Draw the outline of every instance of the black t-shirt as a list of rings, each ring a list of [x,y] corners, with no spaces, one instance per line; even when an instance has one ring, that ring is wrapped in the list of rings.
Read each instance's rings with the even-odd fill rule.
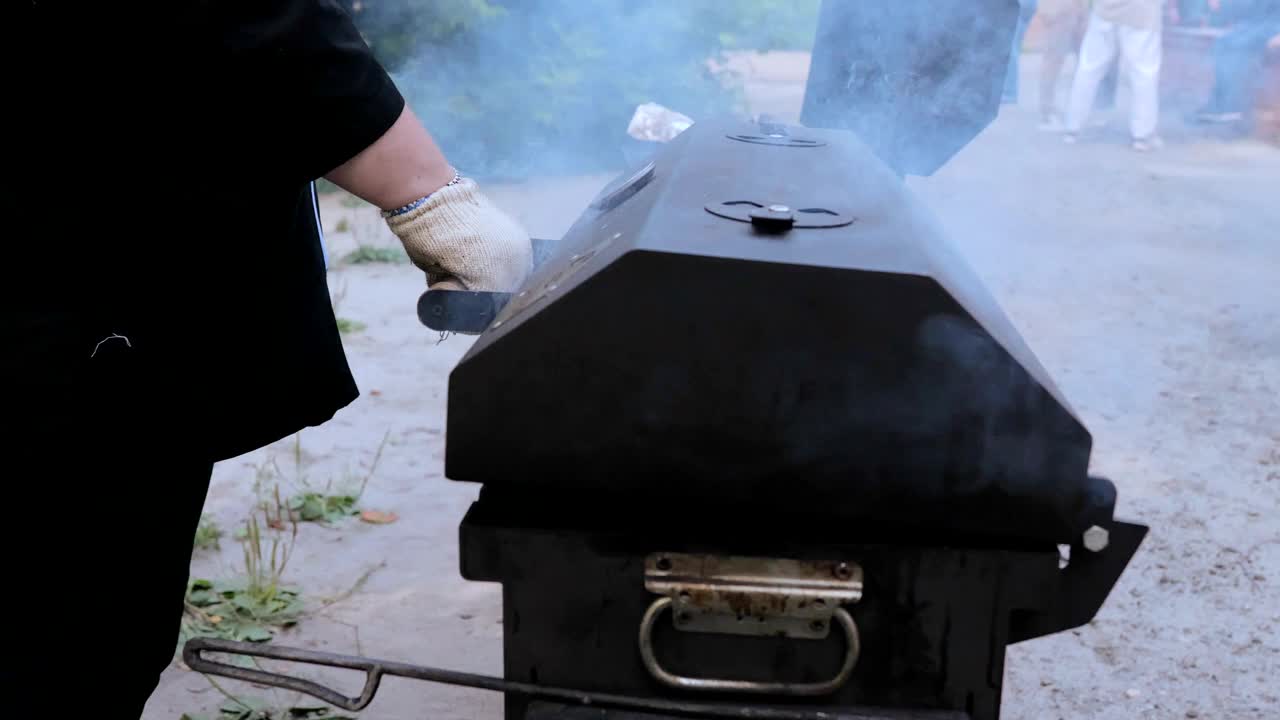
[[[330,0],[171,0],[165,3],[21,3],[18,23],[7,28],[8,72],[13,75],[6,104],[18,121],[9,134],[9,189],[3,195],[10,236],[3,309],[11,326],[64,334],[74,348],[114,332],[125,336],[161,370],[182,381],[181,421],[205,438],[215,460],[237,455],[326,420],[357,396],[330,303],[313,182],[380,138],[399,116],[405,102],[342,8]],[[25,373],[60,372],[62,357],[40,357],[49,344],[16,333]]]

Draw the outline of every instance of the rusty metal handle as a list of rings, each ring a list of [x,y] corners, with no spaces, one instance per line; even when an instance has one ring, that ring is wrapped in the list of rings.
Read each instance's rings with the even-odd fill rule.
[[[384,671],[376,661],[291,648],[283,648],[206,638],[195,638],[186,643],[183,650],[183,662],[193,670],[200,673],[220,676],[247,682],[292,690],[309,695],[338,708],[353,712],[361,711],[371,703],[377,691]],[[360,695],[354,697],[345,695],[319,683],[286,675],[253,668],[246,668],[206,659],[201,654],[205,652],[217,652],[240,656],[279,660],[362,671],[366,673],[366,680]]]
[[[797,696],[818,696],[831,694],[846,684],[852,675],[860,653],[860,638],[856,624],[847,611],[837,607],[833,616],[844,631],[847,648],[844,661],[838,673],[830,680],[813,683],[768,682],[688,677],[672,674],[662,667],[654,652],[652,631],[658,617],[673,604],[671,597],[662,597],[654,601],[643,617],[639,631],[639,644],[642,660],[649,673],[661,684],[674,689],[720,692],[732,692]]]

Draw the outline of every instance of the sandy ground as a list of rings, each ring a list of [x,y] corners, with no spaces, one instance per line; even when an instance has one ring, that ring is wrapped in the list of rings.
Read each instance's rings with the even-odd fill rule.
[[[1280,718],[1280,519],[1280,280],[1280,150],[1255,144],[1200,139],[1171,127],[1169,147],[1157,154],[1135,155],[1111,129],[1070,148],[1035,129],[1034,88],[1027,88],[1022,107],[1009,107],[983,135],[934,177],[909,182],[931,204],[1095,435],[1094,470],[1119,484],[1119,515],[1151,525],[1151,535],[1095,622],[1079,630],[1014,646],[1008,653],[1005,718]],[[366,265],[334,269],[331,286],[344,289],[339,314],[368,325],[346,344],[364,396],[326,425],[302,433],[306,472],[316,483],[366,468],[385,432],[391,439],[364,499],[365,506],[399,513],[394,525],[304,526],[288,577],[317,599],[340,594],[373,568],[364,588],[282,638],[285,643],[493,673],[501,671],[499,587],[463,582],[457,572],[456,525],[478,489],[441,477],[446,375],[467,348],[467,338],[439,339],[417,323],[413,311],[423,280],[408,266]],[[609,177],[549,180],[491,188],[494,197],[539,236],[558,236]],[[500,718],[500,699],[492,695],[392,680],[364,717],[398,719]],[[253,500],[254,468],[274,455],[289,468],[289,442],[217,466],[206,510],[228,528],[242,520]],[[756,61],[749,89],[754,111],[795,118],[802,98],[805,57],[788,54]],[[176,665],[167,672],[144,717],[154,720],[214,709],[223,699],[203,678]],[[361,243],[391,244],[376,215],[327,196],[323,212],[335,257]],[[225,540],[221,552],[197,552],[192,572],[206,577],[235,574],[241,554],[236,542]],[[262,691],[227,682],[236,693],[262,697]],[[1034,78],[1034,57],[1023,72]]]

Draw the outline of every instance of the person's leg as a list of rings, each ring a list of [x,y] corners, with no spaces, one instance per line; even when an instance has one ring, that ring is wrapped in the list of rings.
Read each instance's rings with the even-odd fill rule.
[[[111,570],[110,581],[135,588],[135,593],[124,593],[104,605],[123,622],[121,627],[133,628],[127,635],[117,635],[120,641],[135,644],[129,653],[133,667],[120,674],[103,690],[118,698],[118,708],[128,709],[130,718],[139,717],[161,675],[174,659],[183,614],[194,540],[207,492],[213,464],[197,456],[157,452],[139,467],[139,484],[120,494],[113,505],[130,521],[121,529],[118,545],[126,558],[136,558],[131,568],[127,560]]]
[[[1003,102],[1008,104],[1017,103],[1019,92],[1019,81],[1020,59],[1028,26],[1035,14],[1038,0],[1019,0],[1020,12],[1011,48],[1010,57],[1006,70],[1006,75],[1003,96]]]
[[[98,717],[137,718],[175,652],[194,535],[213,466],[183,420],[182,395],[171,374],[155,361],[146,338],[126,330],[112,340],[113,330],[93,327],[72,314],[30,316],[7,319],[20,360],[5,368],[15,387],[0,413],[10,430],[4,435],[11,517],[3,524],[10,581],[4,594],[4,616],[10,620],[3,669],[7,708],[14,717],[61,717],[87,713]]]
[[[1215,42],[1213,49],[1214,73],[1214,84],[1211,90],[1208,103],[1196,113],[1197,119],[1213,121],[1227,115],[1239,112],[1239,100],[1241,96],[1242,68],[1245,46],[1241,41],[1242,33],[1248,32],[1238,28],[1230,31]]]
[[[1092,13],[1079,52],[1079,58],[1069,100],[1066,128],[1070,138],[1080,131],[1088,117],[1100,82],[1115,59],[1117,48],[1116,27]]]
[[[1159,107],[1159,78],[1162,60],[1162,32],[1158,29],[1152,30],[1124,27],[1118,32],[1125,68],[1132,90],[1132,102],[1130,128],[1132,138],[1139,144],[1156,142]]]
[[[1267,41],[1280,29],[1254,24],[1234,30],[1220,39],[1215,46],[1215,95],[1216,105],[1213,109],[1220,113],[1243,114],[1249,107],[1257,88],[1257,78],[1265,57]]]
[[[1108,111],[1114,109],[1116,105],[1119,86],[1120,63],[1116,62],[1109,67],[1099,86],[1098,97],[1095,102],[1095,107],[1100,110]]]
[[[1044,18],[1044,29],[1045,47],[1042,59],[1040,83],[1040,114],[1043,122],[1052,123],[1058,114],[1056,98],[1058,83],[1066,57],[1077,46],[1073,42],[1076,33],[1074,25],[1078,21],[1073,15],[1060,15]]]

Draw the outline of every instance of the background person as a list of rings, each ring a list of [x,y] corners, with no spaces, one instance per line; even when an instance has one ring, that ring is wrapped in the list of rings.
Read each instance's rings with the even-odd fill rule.
[[[1157,132],[1159,108],[1159,78],[1162,61],[1162,37],[1165,0],[1095,0],[1081,46],[1068,107],[1065,141],[1074,142],[1091,112],[1099,84],[1110,67],[1118,61],[1132,91],[1132,105],[1130,109],[1130,130],[1132,146],[1135,150],[1146,151],[1160,147],[1163,143]],[[1168,5],[1170,14],[1176,16],[1176,5]]]
[[[1041,129],[1050,130],[1060,130],[1064,127],[1062,114],[1057,109],[1057,94],[1058,82],[1067,57],[1078,52],[1088,14],[1088,0],[1039,0],[1038,17],[1042,23],[1044,42],[1040,81],[1040,107]]]
[[[1233,123],[1243,120],[1258,91],[1269,47],[1275,45],[1280,34],[1280,0],[1208,0],[1216,12],[1225,4],[1234,20],[1227,33],[1213,44],[1215,81],[1208,103],[1196,113],[1196,119],[1202,122]]]

